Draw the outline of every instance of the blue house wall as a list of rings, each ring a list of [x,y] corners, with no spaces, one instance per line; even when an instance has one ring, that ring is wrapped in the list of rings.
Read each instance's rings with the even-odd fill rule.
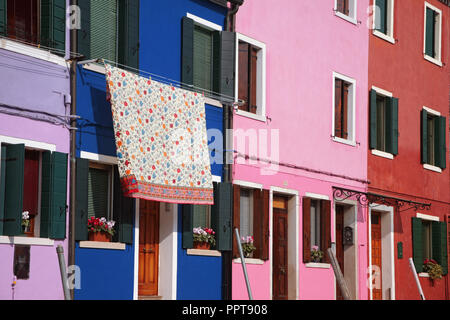
[[[113,250],[81,248],[77,242],[75,253],[75,262],[81,272],[81,288],[75,291],[75,300],[133,300],[134,271],[134,245],[126,245],[125,250]],[[77,83],[77,114],[81,117],[78,122],[77,141],[77,157],[80,157],[81,151],[115,157],[116,150],[110,103],[106,100],[106,82],[104,74],[87,70],[79,65]]]
[[[177,0],[173,1],[141,1],[141,17],[146,17],[140,21],[140,69],[153,74],[173,80],[177,82],[181,81],[181,54],[182,32],[181,22],[183,17],[189,13],[218,25],[223,26],[226,17],[227,9],[205,0]],[[222,257],[212,257],[188,255],[182,247],[182,207],[180,204],[178,212],[177,295],[178,300],[218,300],[222,298],[221,291]],[[216,129],[223,132],[223,117],[222,109],[211,105],[206,105],[206,115],[207,129]],[[211,163],[212,175],[222,176],[222,164]]]

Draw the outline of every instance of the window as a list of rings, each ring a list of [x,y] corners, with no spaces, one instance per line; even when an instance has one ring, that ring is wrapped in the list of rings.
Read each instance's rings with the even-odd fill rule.
[[[424,34],[424,58],[442,67],[441,55],[442,21],[442,14],[441,10],[440,10],[426,2],[425,1]]]
[[[213,87],[213,59],[213,32],[200,26],[196,25],[194,27],[194,37],[193,41],[194,45],[194,65],[193,63],[194,71],[194,86],[204,89],[208,91],[212,91]]]
[[[442,116],[437,112],[428,108],[424,108],[421,113],[422,145],[422,162],[428,169],[427,165],[437,168],[444,169],[446,168],[446,129],[446,118]]]
[[[105,217],[108,220],[112,220],[112,194],[113,190],[112,179],[112,166],[99,164],[91,162],[88,174],[88,218],[94,217],[99,218]]]
[[[138,68],[139,45],[139,0],[122,1],[114,0],[88,0],[77,3],[82,13],[81,18],[81,28],[78,32],[78,51],[84,55],[85,59],[99,59],[101,58],[135,68]]]
[[[331,247],[331,202],[328,200],[323,200],[305,197],[303,199],[303,259],[304,263],[312,262],[311,253],[312,248],[317,246],[319,250],[324,253],[322,260],[322,262],[329,263],[329,258],[325,251]]]
[[[335,8],[334,8],[336,15],[342,18],[355,24],[357,23],[356,19],[357,5],[357,0],[335,0]]]
[[[374,0],[373,21],[374,21],[373,30],[373,34],[383,39],[392,43],[395,43],[394,37],[394,0]]]
[[[253,189],[255,188],[234,185],[234,195],[233,199],[234,203],[234,208],[233,212],[234,216],[233,221],[233,230],[237,228],[241,237],[253,236],[256,249],[253,253],[253,258],[257,259],[266,260],[268,259],[268,247],[269,207],[269,190]],[[240,257],[237,243],[235,237],[233,237],[233,257],[236,258]]]
[[[0,3],[0,34],[9,38],[36,45],[40,45],[51,48],[56,49],[56,53],[63,55],[65,48],[65,40],[66,0],[3,0]]]
[[[392,155],[398,155],[398,98],[393,97],[391,93],[377,88],[372,88],[370,95],[370,149],[380,151]]]
[[[243,102],[239,107],[238,114],[245,115],[255,119],[265,121],[265,48],[265,44],[240,34],[237,35],[236,74],[239,76],[236,84],[236,98]]]
[[[213,229],[215,232],[216,245],[210,249],[222,251],[230,251],[232,247],[232,239],[234,232],[232,232],[231,224],[233,207],[233,188],[231,183],[218,183],[214,182],[214,205],[210,206],[202,205],[188,205],[186,204],[182,206],[182,243],[183,249],[193,249],[193,228],[202,227],[207,227]]]
[[[57,239],[65,239],[66,235],[67,181],[67,166],[68,154],[46,151],[38,151],[26,148],[24,144],[11,144],[1,143],[0,184],[0,235],[9,236],[21,236]],[[29,214],[29,219],[23,219],[23,214],[27,210]]]
[[[417,272],[419,273],[423,271],[424,260],[429,259],[433,259],[441,265],[445,275],[448,271],[447,234],[447,227],[445,222],[440,222],[438,217],[417,214],[417,217],[412,218],[412,230],[413,256],[414,264]]]
[[[75,241],[88,241],[88,230],[87,225],[89,217],[103,218],[115,221],[115,236],[111,239],[115,242],[133,244],[133,231],[135,211],[135,201],[133,198],[125,197],[122,192],[119,174],[117,165],[106,164],[86,159],[76,158],[76,203],[77,203],[75,215]]]
[[[333,76],[333,90],[334,94],[333,109],[333,137],[338,141],[355,143],[355,126],[354,122],[355,92],[355,81],[347,77],[335,73]]]

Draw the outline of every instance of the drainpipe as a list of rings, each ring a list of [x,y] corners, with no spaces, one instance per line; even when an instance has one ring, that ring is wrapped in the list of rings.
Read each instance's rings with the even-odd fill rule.
[[[225,161],[223,167],[224,182],[232,182],[232,166],[234,153],[227,150],[231,145],[228,138],[228,134],[233,128],[233,113],[234,105],[225,105],[223,110],[224,114],[223,119],[223,126],[225,135],[223,151],[223,158]],[[224,251],[222,254],[222,300],[232,300],[232,251]],[[244,0],[229,0],[231,5],[228,11],[225,22],[225,30],[232,32],[235,32],[235,23],[236,19],[235,17],[240,7],[244,2]]]
[[[75,266],[75,224],[76,202],[76,130],[74,129],[77,125],[76,119],[77,99],[77,58],[71,58],[70,83],[71,105],[70,113],[72,117],[71,119],[70,144],[70,171],[69,175],[70,183],[69,192],[70,196],[69,203],[69,234],[68,257],[68,266]],[[77,53],[77,41],[78,31],[75,27],[70,30],[70,52]],[[74,289],[70,288],[70,296],[71,300],[74,300]],[[77,0],[70,0],[70,6],[76,6],[78,2]]]

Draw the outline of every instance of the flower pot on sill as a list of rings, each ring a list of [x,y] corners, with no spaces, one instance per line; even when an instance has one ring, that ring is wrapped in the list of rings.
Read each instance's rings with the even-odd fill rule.
[[[210,248],[210,243],[206,242],[199,242],[195,241],[193,244],[193,248],[196,249],[205,250],[209,250]]]
[[[89,241],[102,242],[111,242],[111,235],[105,232],[89,232]]]

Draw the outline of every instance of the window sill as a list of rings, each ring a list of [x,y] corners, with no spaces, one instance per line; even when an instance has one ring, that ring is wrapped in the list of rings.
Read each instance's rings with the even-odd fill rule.
[[[54,244],[54,240],[50,239],[42,238],[34,238],[15,236],[10,237],[8,236],[0,236],[0,244],[20,245],[41,246],[53,246]]]
[[[244,258],[246,264],[259,265],[263,265],[264,263],[264,261],[260,259],[248,258]],[[240,264],[241,264],[241,258],[237,258],[233,260],[233,263]]]
[[[338,11],[335,11],[335,15],[338,17],[343,19],[355,25],[357,25],[357,21],[356,18],[351,17],[344,14]]]
[[[122,251],[126,249],[126,244],[122,243],[103,242],[87,241],[80,241],[79,243],[79,247],[82,248],[98,249],[115,250],[122,250]]]
[[[335,142],[344,144],[354,147],[356,147],[356,142],[354,141],[344,139],[334,136],[333,135],[332,140]]]
[[[222,256],[220,251],[214,250],[210,250],[192,249],[187,249],[187,255],[202,256],[220,257]]]
[[[422,272],[418,274],[419,277],[428,278],[430,277],[428,273],[424,272]]]
[[[68,67],[69,64],[64,58],[54,54],[49,51],[42,49],[29,45],[20,43],[10,39],[4,38],[0,38],[0,49],[8,50],[9,51],[35,58],[52,63],[65,67]]]
[[[396,43],[394,38],[391,36],[385,34],[377,30],[373,30],[373,35],[378,37],[392,44],[394,44]]]
[[[394,155],[390,153],[385,152],[377,150],[371,150],[372,154],[376,156],[381,157],[392,160],[394,159]]]
[[[265,122],[267,121],[266,116],[259,115],[255,114],[245,111],[240,110],[236,110],[236,115],[237,115],[249,118],[255,120],[263,122]]]
[[[424,169],[439,173],[442,173],[442,169],[438,167],[431,165],[427,164],[423,164]]]
[[[304,265],[308,268],[315,268],[326,269],[330,269],[331,267],[331,265],[327,263],[307,263]]]
[[[207,97],[205,97],[205,104],[207,104],[211,106],[214,106],[219,108],[223,108],[223,107],[222,103],[218,100]]]
[[[436,59],[427,55],[428,54],[424,54],[424,59],[428,61],[441,67],[443,66],[442,61]]]
[[[101,74],[106,75],[106,69],[104,65],[97,63],[90,63],[83,65],[83,67],[86,70],[92,71]]]

